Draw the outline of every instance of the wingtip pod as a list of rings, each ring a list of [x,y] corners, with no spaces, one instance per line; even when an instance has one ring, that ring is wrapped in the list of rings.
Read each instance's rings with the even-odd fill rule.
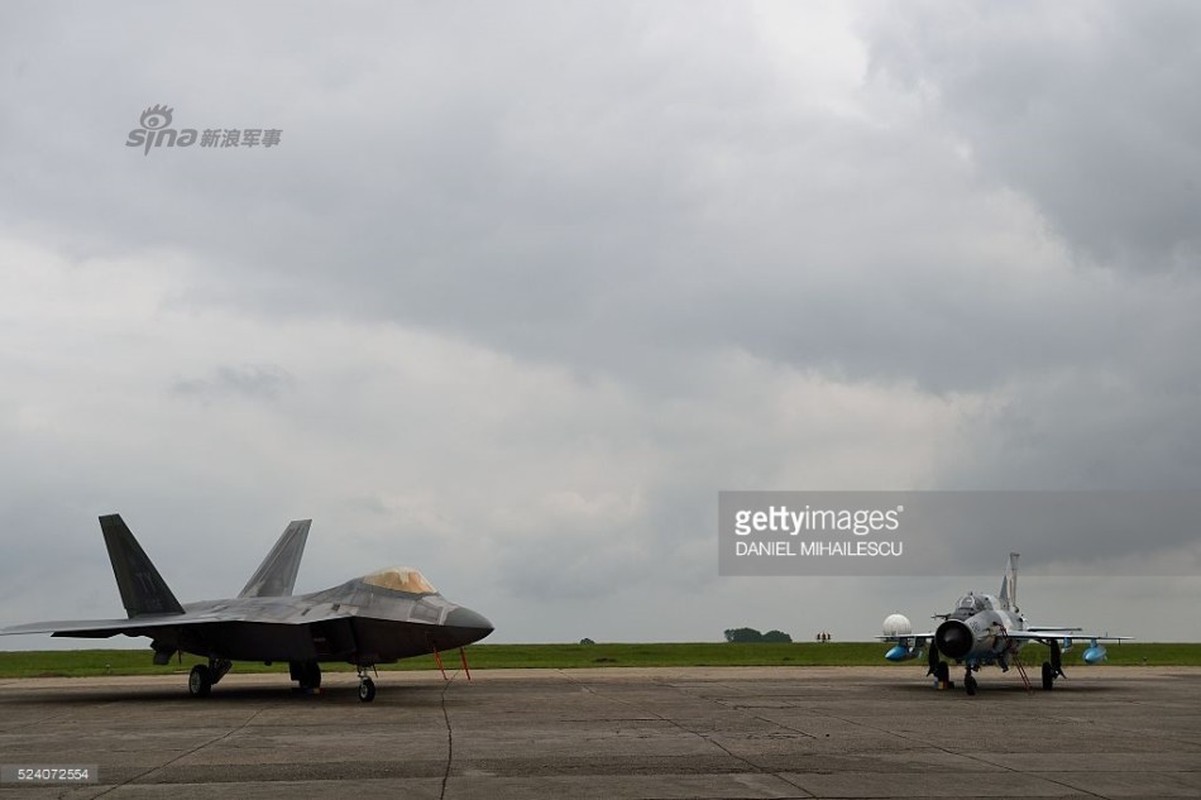
[[[145,614],[184,614],[184,610],[119,514],[101,515],[99,520],[107,549],[124,606],[130,618]]]

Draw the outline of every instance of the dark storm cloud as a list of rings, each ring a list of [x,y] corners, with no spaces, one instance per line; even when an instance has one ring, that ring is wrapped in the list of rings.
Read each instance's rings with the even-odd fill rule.
[[[217,303],[278,315],[319,312],[423,326],[533,358],[614,373],[646,386],[687,380],[672,366],[713,348],[736,347],[799,367],[826,370],[855,379],[915,380],[934,391],[974,390],[1002,383],[1013,367],[1050,369],[1124,347],[1110,321],[1112,296],[1093,298],[1094,286],[1015,264],[1040,247],[1020,197],[981,192],[972,169],[919,117],[873,122],[871,85],[853,97],[870,115],[838,115],[810,102],[811,82],[770,59],[748,17],[728,12],[682,25],[669,6],[653,10],[590,7],[570,15],[533,5],[464,15],[402,7],[384,14],[353,50],[341,36],[324,37],[323,14],[288,21],[277,37],[236,36],[198,78],[193,64],[219,20],[197,14],[194,34],[138,40],[139,61],[157,66],[147,75],[119,55],[135,45],[135,31],[90,44],[116,72],[105,91],[65,110],[48,103],[35,74],[25,73],[12,87],[37,110],[15,117],[10,159],[36,159],[9,209],[14,218],[71,219],[64,236],[78,247],[165,243],[207,255],[209,276],[176,300],[182,303]],[[116,144],[151,102],[172,103],[178,125],[280,126],[282,145],[258,152],[132,151]],[[997,171],[1016,176],[1032,158],[1081,151],[1035,127]],[[321,56],[298,58],[282,45],[319,40]],[[82,149],[99,173],[85,180],[69,165]],[[251,24],[272,25],[272,6],[249,10]],[[235,82],[244,90],[219,99],[211,88]],[[83,22],[52,16],[42,24],[77,29]],[[147,25],[175,19],[147,7]],[[440,36],[453,38],[456,47],[433,46]]]
[[[1197,303],[1201,172],[1201,111],[1186,99],[1201,60],[1191,43],[1201,27],[1201,14],[1191,4],[1021,3],[1002,6],[911,5],[866,24],[874,79],[918,96],[931,119],[960,138],[983,181],[1021,193],[1045,216],[1048,233],[1070,245],[1076,267],[1072,280],[1043,295],[1048,313],[1040,322],[1013,326],[1016,337],[1029,337],[1030,348],[1015,347],[1006,355],[992,423],[974,433],[976,443],[948,473],[948,481],[962,487],[1193,489],[1201,484],[1201,465],[1192,453],[1201,437],[1201,412],[1193,400],[1201,373],[1186,353],[1201,332],[1187,308]]]
[[[911,89],[927,93],[950,127],[965,139],[982,171],[993,181],[1032,196],[1056,230],[1088,257],[1130,270],[1193,269],[1201,252],[1201,107],[1191,101],[1201,56],[1194,44],[1201,33],[1201,10],[1188,2],[1109,3],[905,4],[869,25],[873,68]]]

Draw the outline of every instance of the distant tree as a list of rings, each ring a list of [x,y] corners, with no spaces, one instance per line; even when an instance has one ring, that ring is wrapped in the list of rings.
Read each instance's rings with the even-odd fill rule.
[[[763,634],[757,630],[752,628],[742,627],[744,628],[728,629],[724,632],[726,642],[739,643],[759,642],[763,641]]]
[[[585,637],[580,640],[579,645],[593,645],[596,643],[591,638]]]
[[[775,643],[791,643],[792,639],[790,635],[778,630],[771,630],[762,635],[762,642]]]

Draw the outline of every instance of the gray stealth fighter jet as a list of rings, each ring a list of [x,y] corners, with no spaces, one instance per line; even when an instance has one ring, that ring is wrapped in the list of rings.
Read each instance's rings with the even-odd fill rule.
[[[366,672],[376,664],[465,646],[492,633],[493,624],[475,611],[448,601],[414,568],[391,567],[334,587],[302,596],[291,596],[312,520],[292,521],[237,598],[180,605],[119,514],[99,517],[103,535],[128,619],[40,622],[1,629],[0,635],[48,633],[58,637],[108,638],[119,634],[151,637],[155,664],[166,665],[177,651],[208,657],[208,664],[194,666],[187,685],[192,696],[206,697],[236,661],[289,662],[291,678],[303,689],[318,689],[321,683],[320,662],[348,662],[358,667],[360,700],[373,701],[376,687]]]

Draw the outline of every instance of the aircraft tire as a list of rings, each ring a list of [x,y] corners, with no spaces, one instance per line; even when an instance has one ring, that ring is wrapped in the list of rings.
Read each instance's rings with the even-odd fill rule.
[[[935,675],[936,681],[943,684],[947,684],[950,682],[949,669],[948,663],[944,661],[940,661],[935,669]]]
[[[206,697],[210,695],[212,686],[212,674],[210,669],[206,665],[198,664],[193,667],[189,676],[188,686],[189,692],[193,697]]]
[[[1044,661],[1041,670],[1042,685],[1043,689],[1049,691],[1053,689],[1054,680],[1055,676],[1054,669],[1049,661]]]
[[[976,694],[977,686],[977,681],[971,674],[965,675],[964,684],[965,691],[968,696],[973,696]]]
[[[364,678],[360,684],[358,694],[361,701],[365,703],[373,702],[376,692],[375,684],[371,678]]]
[[[290,662],[290,675],[292,680],[297,682],[300,691],[315,690],[320,688],[322,678],[320,666],[317,662]]]

